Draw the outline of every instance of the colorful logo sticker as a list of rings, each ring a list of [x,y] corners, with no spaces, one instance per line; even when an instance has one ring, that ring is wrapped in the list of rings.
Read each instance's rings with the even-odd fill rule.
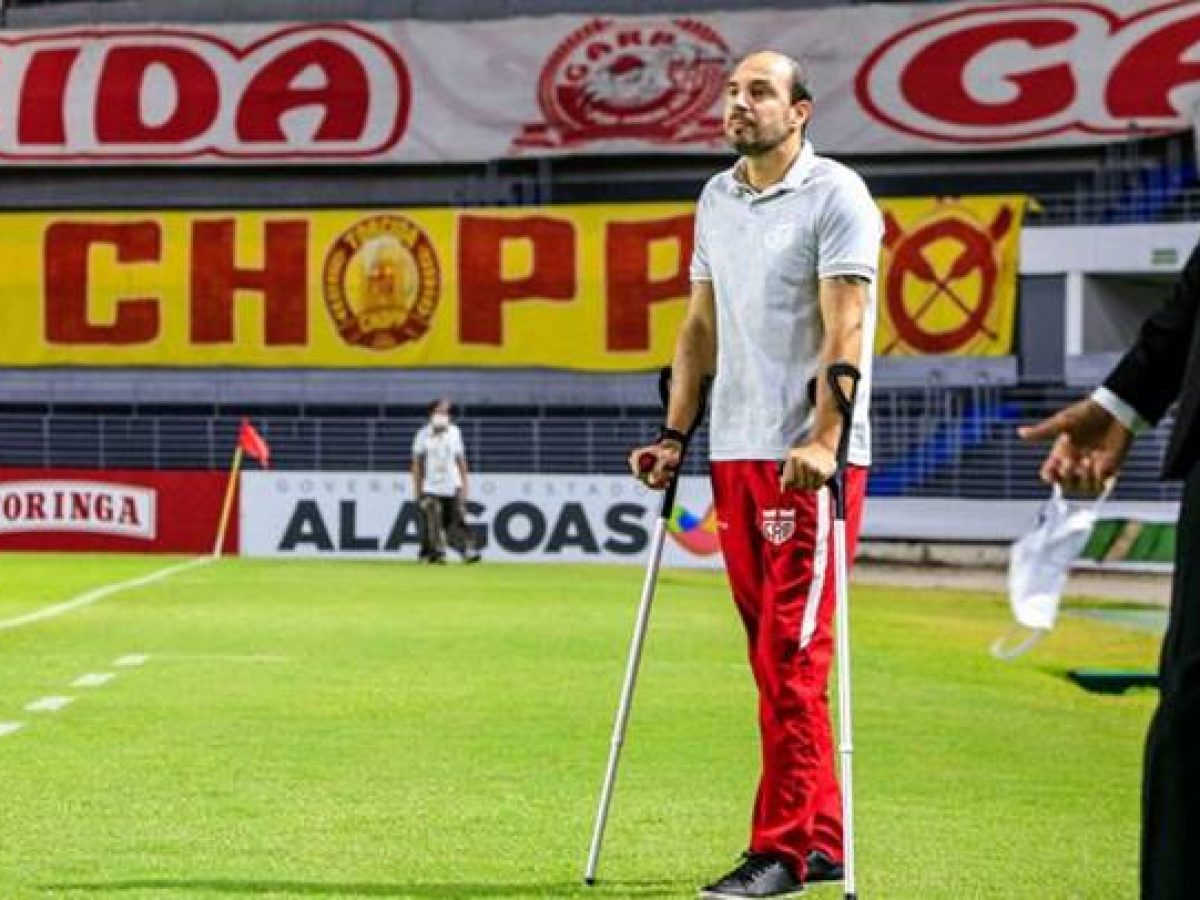
[[[715,510],[711,505],[703,516],[698,516],[680,505],[676,505],[668,522],[668,532],[678,545],[693,555],[708,556],[719,552],[718,522]]]

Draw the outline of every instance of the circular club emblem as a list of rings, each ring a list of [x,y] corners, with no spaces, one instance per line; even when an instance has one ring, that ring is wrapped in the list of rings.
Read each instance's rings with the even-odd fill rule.
[[[1011,209],[1002,206],[991,223],[979,223],[960,212],[924,222],[907,234],[889,213],[886,217],[885,244],[892,256],[885,282],[885,305],[897,338],[883,352],[889,354],[902,344],[921,354],[944,354],[965,352],[981,340],[998,341],[998,333],[988,324],[995,307],[1000,268],[997,256],[1000,242],[1015,221]],[[937,260],[933,254],[940,249]]]
[[[376,350],[386,350],[419,338],[428,331],[439,300],[440,274],[436,252],[428,236],[418,225],[403,216],[379,215],[360,221],[339,236],[326,256],[322,280],[325,301],[332,320],[346,343]]]
[[[715,30],[695,20],[683,19],[629,23],[597,18],[573,32],[550,56],[539,78],[539,105],[546,121],[526,126],[514,146],[529,148],[561,147],[608,139],[630,139],[660,143],[709,143],[722,139],[720,116],[709,114],[720,98],[732,57],[726,42]]]

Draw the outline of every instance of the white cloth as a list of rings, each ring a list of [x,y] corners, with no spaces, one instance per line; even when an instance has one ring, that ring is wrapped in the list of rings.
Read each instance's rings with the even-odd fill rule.
[[[1006,649],[1002,638],[993,645],[993,652],[1000,658],[1011,658],[1028,649],[1041,636],[1053,629],[1057,616],[1062,593],[1072,565],[1085,547],[1094,527],[1100,507],[1108,495],[1108,489],[1096,500],[1078,502],[1066,500],[1059,485],[1055,485],[1049,498],[1040,511],[1037,526],[1017,540],[1011,547],[1008,575],[1009,600],[1017,625],[1033,633],[1031,639],[1013,649]]]
[[[419,429],[413,440],[412,457],[423,457],[423,493],[445,497],[454,497],[463,484],[458,464],[458,459],[465,459],[465,451],[459,427],[451,424],[438,431],[428,424]]]
[[[753,190],[735,175],[736,166],[711,178],[702,192],[697,206],[695,242],[690,274],[693,281],[711,281],[717,304],[717,376],[713,387],[710,438],[712,460],[778,460],[807,437],[813,426],[813,409],[808,398],[808,383],[817,373],[824,328],[818,297],[819,279],[851,274],[869,280],[860,369],[862,373],[852,424],[849,461],[862,466],[870,464],[869,403],[876,310],[874,285],[883,231],[882,216],[861,178],[846,166],[816,155],[808,141],[783,181],[760,193]]]

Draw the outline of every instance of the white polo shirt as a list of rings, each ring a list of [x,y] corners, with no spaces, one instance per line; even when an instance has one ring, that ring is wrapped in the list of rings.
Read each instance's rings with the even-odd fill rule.
[[[412,457],[424,457],[422,493],[442,497],[455,497],[462,483],[461,475],[457,463],[458,459],[466,457],[460,429],[452,423],[441,430],[435,430],[431,424],[426,424],[413,436]]]
[[[869,280],[860,366],[862,374],[853,417],[849,462],[870,465],[869,403],[876,313],[875,280],[883,230],[882,216],[861,178],[849,168],[816,154],[808,140],[784,179],[759,194],[735,176],[737,165],[712,177],[703,189],[697,207],[694,252],[689,273],[693,281],[712,281],[717,314],[717,376],[713,386],[710,437],[712,460],[780,460],[811,433],[814,415],[806,387],[817,372],[824,330],[818,297],[818,280],[840,275],[858,275]]]

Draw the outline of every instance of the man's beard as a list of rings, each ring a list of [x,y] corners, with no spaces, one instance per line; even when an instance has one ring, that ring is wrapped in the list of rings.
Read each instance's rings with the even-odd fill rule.
[[[751,157],[763,155],[775,149],[788,139],[790,131],[784,130],[775,134],[763,134],[747,129],[743,131],[743,136],[748,131],[756,136],[752,137],[746,136],[728,138],[732,147],[739,155]]]

